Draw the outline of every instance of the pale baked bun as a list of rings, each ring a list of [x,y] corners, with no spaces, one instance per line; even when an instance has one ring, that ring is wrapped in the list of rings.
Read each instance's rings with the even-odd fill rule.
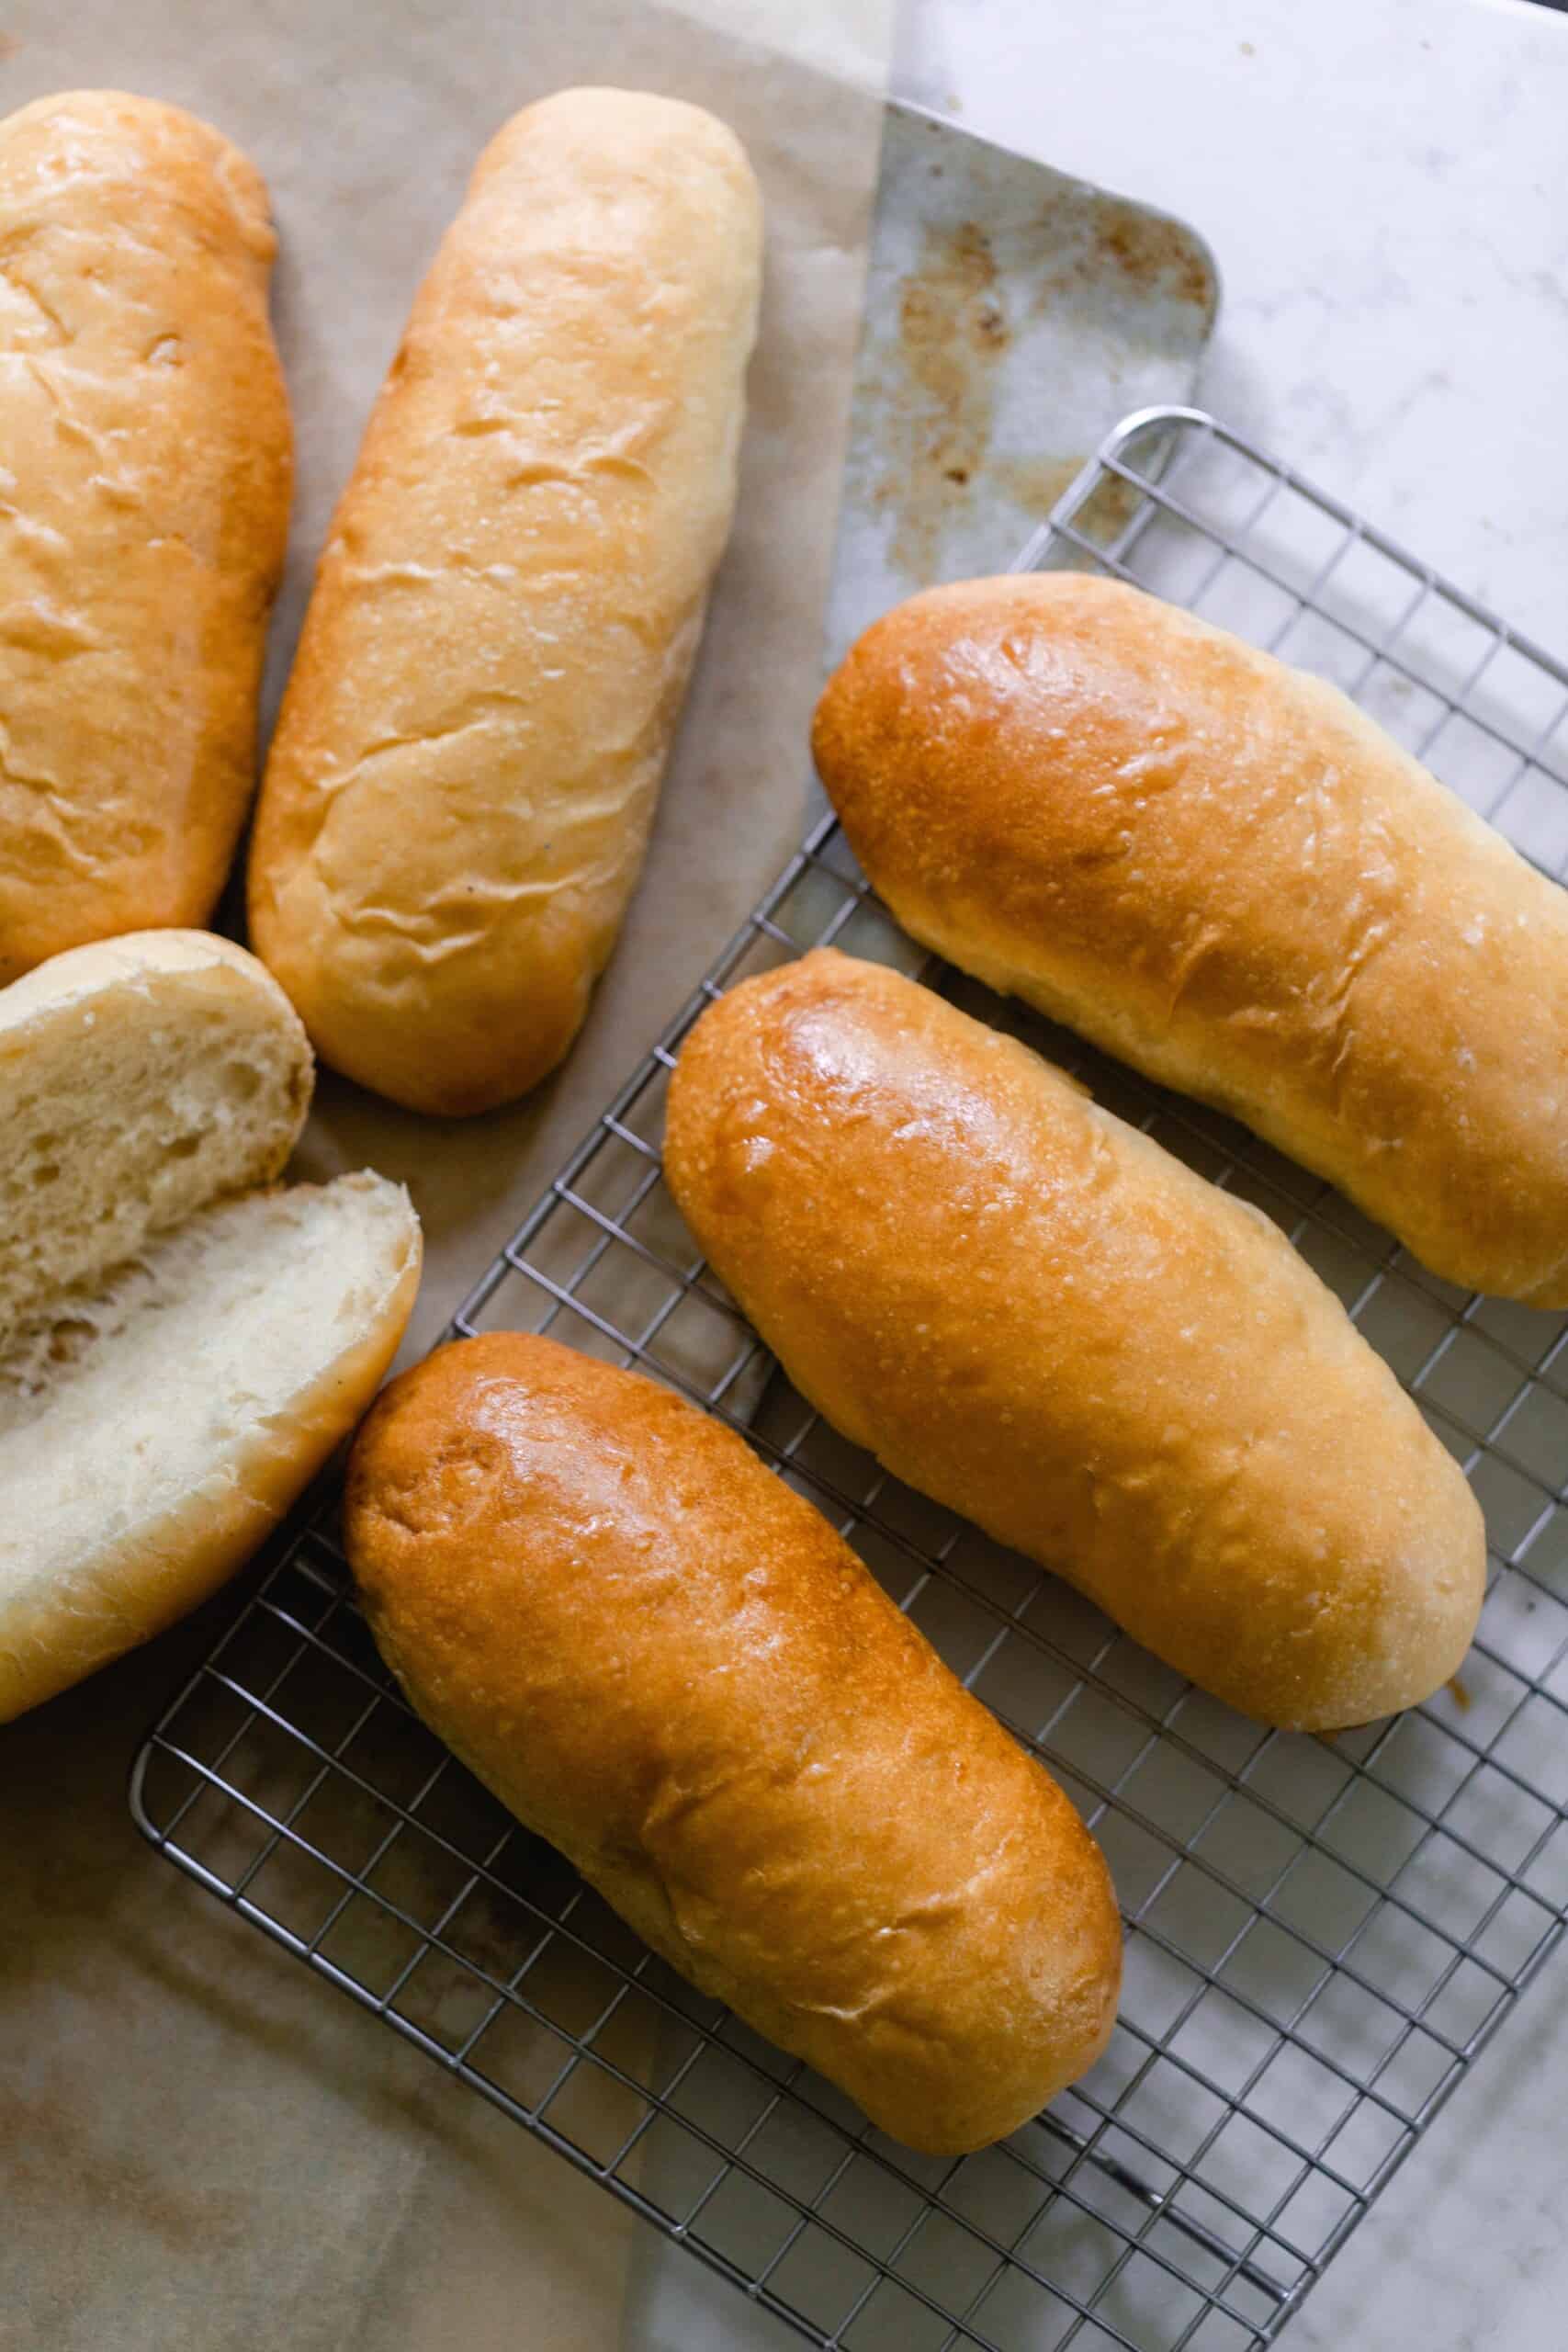
[[[270,608],[283,566],[291,483],[291,437],[286,390],[267,318],[274,247],[266,188],[255,165],[217,130],[177,107],[117,91],[73,91],[37,100],[0,122],[0,514],[4,518],[4,628],[0,631],[0,983],[79,943],[146,927],[205,922],[220,897],[255,779],[258,696]]]
[[[1111,2032],[1120,1973],[1120,1927],[1104,1860],[1065,1794],[962,1686],[821,1515],[764,1468],[739,1437],[657,1385],[536,1336],[498,1333],[447,1346],[389,1387],[355,1443],[345,1498],[344,1540],[376,1639],[419,1713],[517,1816],[557,1847],[674,1969],[840,2085],[892,2136],[922,2150],[964,2152],[1005,2135],[1093,2063]]]
[[[250,933],[331,1066],[413,1110],[477,1113],[530,1089],[566,1055],[613,946],[634,886],[735,500],[746,368],[755,333],[761,263],[761,197],[739,141],[708,112],[675,99],[613,88],[559,92],[515,115],[491,140],[420,290],[325,545],[260,797],[249,865]]]
[[[1012,992],[1165,1083],[1220,1106],[1346,1193],[1440,1277],[1543,1307],[1568,1307],[1568,898],[1336,689],[1149,595],[1111,580],[1063,573],[963,582],[914,596],[865,632],[829,683],[817,712],[813,745],[822,778],[867,876],[909,933],[998,989]]]
[[[732,989],[707,1009],[684,1043],[670,1085],[664,1166],[695,1238],[806,1398],[896,1475],[1071,1580],[1147,1648],[1233,1705],[1278,1725],[1330,1730],[1422,1701],[1459,1668],[1484,1594],[1485,1541],[1481,1511],[1459,1468],[1330,1292],[1262,1212],[1209,1183],[1026,1048],[898,974],[824,949]]]
[[[361,1416],[387,1371],[413,1303],[420,1263],[419,1227],[403,1188],[363,1172],[325,1185],[250,1194],[197,1213],[101,1286],[61,1296],[0,1355],[0,1720],[31,1707],[173,1622],[213,1591],[253,1551]]]
[[[0,1341],[42,1301],[63,1289],[91,1282],[136,1255],[145,1241],[213,1200],[273,1182],[280,1173],[305,1122],[313,1069],[306,1035],[287,999],[256,957],[205,932],[147,932],[63,953],[0,993]]]

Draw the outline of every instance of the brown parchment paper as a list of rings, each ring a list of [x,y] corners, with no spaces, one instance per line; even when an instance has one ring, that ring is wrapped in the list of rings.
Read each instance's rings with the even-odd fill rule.
[[[0,0],[0,112],[65,86],[122,86],[191,106],[242,142],[268,176],[281,239],[275,307],[299,440],[289,580],[276,630],[267,708],[274,707],[325,522],[416,284],[485,138],[513,108],[567,83],[599,80],[671,92],[714,107],[739,130],[761,175],[769,211],[768,272],[735,538],[720,577],[645,877],[620,949],[568,1069],[527,1103],[479,1123],[420,1122],[324,1075],[299,1168],[307,1176],[368,1162],[410,1182],[426,1227],[426,1278],[411,1344],[426,1344],[796,841],[806,798],[807,749],[875,167],[891,0],[814,0],[793,17],[751,0],[700,0],[702,22],[628,0]],[[124,1810],[124,1774],[137,1739],[223,1615],[223,1598],[190,1623],[0,1735],[0,2347],[14,2352],[423,2352],[423,2346],[601,2348],[616,2341],[629,2219],[624,2209],[154,1858]]]

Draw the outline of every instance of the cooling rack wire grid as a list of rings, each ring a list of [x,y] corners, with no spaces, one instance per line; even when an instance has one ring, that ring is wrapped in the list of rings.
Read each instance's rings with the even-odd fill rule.
[[[545,1849],[508,1819],[409,1713],[380,1665],[348,1590],[330,1493],[280,1539],[228,1629],[153,1729],[132,1768],[131,1805],[143,1833],[182,1869],[819,2346],[863,2352],[1241,2351],[1271,2343],[1554,1947],[1568,1905],[1568,1319],[1461,1293],[1430,1276],[1329,1189],[1214,1114],[1168,1095],[924,957],[882,911],[826,817],[454,1318],[453,1329],[542,1329],[611,1362],[639,1366],[728,1419],[838,1524],[960,1675],[1067,1786],[1108,1852],[1126,1921],[1125,1998],[1111,2048],[1091,2075],[1004,2145],[958,2161],[919,2158],[879,2135],[841,2096],[683,1984]],[[660,1179],[661,1103],[679,1043],[705,1001],[739,978],[826,941],[923,976],[1083,1076],[1101,1101],[1280,1223],[1390,1363],[1466,1471],[1487,1514],[1492,1577],[1479,1640],[1459,1685],[1404,1716],[1328,1740],[1263,1731],[1185,1684],[1065,1588],[886,1476],[807,1409],[701,1262]],[[1161,409],[1129,419],[1108,436],[1019,565],[1073,565],[1137,582],[1337,682],[1540,866],[1561,880],[1568,852],[1568,672],[1337,502],[1201,412]]]

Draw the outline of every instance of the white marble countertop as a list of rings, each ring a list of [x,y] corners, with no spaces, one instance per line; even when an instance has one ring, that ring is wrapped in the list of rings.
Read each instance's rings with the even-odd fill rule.
[[[1213,0],[1195,9],[1130,0],[906,0],[894,88],[978,133],[1184,217],[1211,241],[1224,283],[1222,314],[1200,397],[1401,537],[1548,646],[1568,645],[1568,18],[1517,0]],[[1568,2340],[1568,1957],[1557,1956],[1283,2337],[1292,2352],[1562,2352]],[[794,2339],[646,2233],[641,2287],[628,2304],[626,2352],[773,2352]]]

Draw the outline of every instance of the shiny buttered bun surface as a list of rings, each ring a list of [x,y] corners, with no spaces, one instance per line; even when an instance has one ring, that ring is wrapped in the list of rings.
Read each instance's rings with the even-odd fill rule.
[[[822,778],[868,876],[910,933],[998,989],[1015,994],[1167,1084],[1220,1106],[1340,1188],[1440,1277],[1541,1306],[1568,1307],[1568,899],[1337,691],[1174,607],[1113,581],[1063,573],[974,582],[931,590],[897,607],[863,635],[828,686],[816,717],[815,752]]]
[[[521,112],[491,142],[422,288],[331,528],[264,783],[248,876],[252,939],[299,1009],[322,1058],[364,1084],[419,1112],[473,1114],[523,1093],[561,1060],[577,1032],[634,888],[715,571],[729,528],[761,269],[761,198],[739,142],[711,115],[677,100],[604,89],[566,91]]]
[[[205,922],[220,893],[254,783],[257,703],[268,614],[283,565],[291,481],[291,438],[286,393],[266,313],[274,241],[265,187],[254,164],[217,131],[176,107],[108,90],[40,98],[0,122],[0,466],[5,612],[0,650],[0,984],[79,944],[147,927]]]
[[[1103,1859],[1065,1794],[959,1683],[822,1517],[763,1467],[739,1437],[651,1383],[535,1336],[497,1333],[448,1346],[393,1384],[367,1420],[350,1460],[345,1545],[377,1641],[417,1711],[507,1807],[559,1849],[670,1965],[848,2091],[891,2136],[923,2150],[968,2151],[1007,2134],[1093,2063],[1111,2033],[1121,1971],[1119,1922]]]
[[[1207,1182],[1023,1046],[890,970],[823,949],[733,989],[708,1008],[682,1046],[669,1091],[665,1173],[697,1241],[805,1396],[896,1475],[1071,1580],[1138,1640],[1193,1680],[1247,1713],[1280,1725],[1320,1730],[1357,1724],[1420,1701],[1455,1672],[1472,1636],[1483,1596],[1485,1550],[1481,1512],[1460,1470],[1333,1295],[1262,1213]]]

